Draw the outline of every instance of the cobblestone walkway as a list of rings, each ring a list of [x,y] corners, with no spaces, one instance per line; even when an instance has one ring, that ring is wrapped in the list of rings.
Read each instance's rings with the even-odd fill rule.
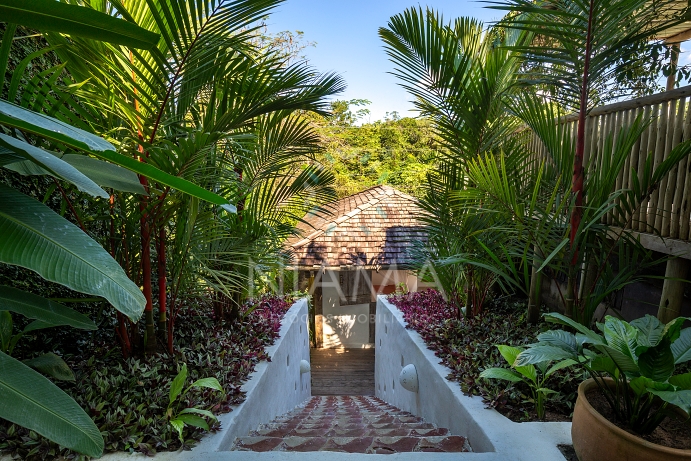
[[[262,452],[271,451],[291,451],[295,452],[318,451],[334,451],[354,453],[372,453],[385,454],[401,452],[458,452],[471,451],[465,437],[449,435],[448,429],[440,428],[371,396],[318,396],[311,399],[305,406],[278,418],[272,422],[261,426],[246,437],[238,437],[233,448],[235,450]]]

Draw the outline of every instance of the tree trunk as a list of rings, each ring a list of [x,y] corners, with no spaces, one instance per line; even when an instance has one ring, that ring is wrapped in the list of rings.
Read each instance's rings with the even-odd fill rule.
[[[161,340],[165,343],[167,334],[167,299],[166,268],[166,231],[161,227],[159,231],[157,242],[158,272],[159,306],[159,315],[157,332]],[[168,352],[172,354],[173,351],[169,348]]]
[[[116,312],[117,324],[115,329],[116,335],[120,343],[123,356],[126,360],[131,355],[132,347],[126,322],[125,316],[121,312]],[[116,254],[115,219],[114,209],[115,207],[115,198],[114,192],[110,194],[109,203],[110,220],[109,231],[109,248],[111,257],[115,260]]]
[[[149,219],[147,210],[148,200],[145,195],[140,198],[140,210],[142,215],[140,220],[141,232],[141,259],[142,281],[143,293],[146,299],[146,303],[144,311],[145,331],[145,346],[146,352],[153,352],[156,348],[155,323],[154,325],[152,283],[151,256],[150,246],[151,238]],[[148,192],[148,181],[146,177],[140,175],[140,182]]]
[[[538,272],[538,267],[537,263],[534,263],[532,269],[528,306],[527,313],[527,319],[530,324],[537,324],[540,318],[541,298],[542,280],[543,276],[542,273]]]

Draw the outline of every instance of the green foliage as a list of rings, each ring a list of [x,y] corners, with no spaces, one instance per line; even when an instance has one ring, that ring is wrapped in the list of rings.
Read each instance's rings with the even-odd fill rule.
[[[208,431],[209,427],[208,422],[200,416],[204,416],[217,423],[217,419],[210,411],[202,409],[191,407],[176,411],[178,399],[182,400],[190,389],[195,388],[207,388],[219,391],[224,395],[224,391],[217,379],[212,377],[198,379],[183,391],[184,386],[188,376],[187,365],[183,364],[181,370],[171,383],[169,395],[169,401],[166,413],[169,423],[178,434],[180,441],[184,443],[183,430],[186,424]]]
[[[495,344],[507,344],[523,349],[534,340],[535,331],[544,331],[550,325],[543,321],[536,325],[529,324],[525,317],[526,301],[501,298],[489,299],[487,311],[481,316],[459,320],[454,306],[444,300],[440,293],[430,290],[391,297],[392,301],[403,313],[407,326],[419,333],[426,344],[440,359],[442,364],[450,370],[448,379],[458,382],[463,392],[469,395],[480,396],[486,403],[514,421],[526,421],[535,420],[535,398],[528,383],[521,380],[514,382],[480,379],[481,372],[488,369],[505,367],[506,361]],[[543,402],[550,419],[569,420],[576,399],[578,386],[584,374],[574,367],[556,371],[544,380],[542,387],[558,391]]]
[[[4,18],[11,18],[15,22],[34,29],[47,30],[91,38],[106,42],[140,48],[151,48],[157,44],[159,36],[130,22],[91,9],[50,0],[0,0],[0,13]]]
[[[525,62],[527,69],[521,76],[523,83],[538,85],[550,100],[557,101],[567,110],[586,111],[609,100],[630,95],[635,90],[644,91],[639,85],[659,78],[659,67],[655,65],[660,57],[661,39],[657,38],[660,32],[683,22],[687,4],[669,0],[650,2],[643,0],[592,0],[581,2],[566,0],[543,0],[537,3],[530,0],[507,0],[492,2],[492,8],[509,12],[500,25],[511,30],[528,31],[534,37],[531,41],[511,47]]]
[[[422,203],[430,240],[415,250],[419,273],[432,268],[445,293],[460,306],[465,302],[468,312],[478,312],[494,281],[505,291],[529,294],[532,269],[556,282],[565,311],[585,325],[590,325],[595,308],[625,286],[641,279],[641,270],[658,263],[627,230],[632,219],[669,172],[691,152],[689,141],[676,146],[669,158],[655,166],[651,153],[643,173],[628,190],[616,190],[616,179],[624,173],[625,161],[650,121],[639,118],[621,129],[615,143],[609,134],[595,164],[582,165],[583,142],[575,143],[571,126],[557,122],[566,110],[576,109],[583,116],[598,100],[592,93],[607,93],[615,76],[646,59],[639,53],[636,64],[628,61],[632,52],[652,52],[645,40],[659,28],[673,24],[677,19],[656,15],[660,5],[638,0],[594,0],[590,2],[546,1],[548,8],[527,0],[511,0],[497,7],[511,12],[499,25],[486,31],[474,19],[462,18],[446,23],[432,9],[413,8],[391,18],[389,26],[379,31],[402,85],[416,100],[417,109],[432,119],[446,149],[439,166],[430,176]],[[537,159],[528,148],[532,131],[547,149],[546,159]],[[592,30],[588,28],[589,4],[594,8]],[[532,66],[529,74],[522,73],[526,65]],[[555,91],[538,91],[547,85]],[[624,29],[610,25],[627,23]],[[589,171],[588,177],[573,172]],[[648,26],[655,16],[655,27]]]
[[[493,156],[508,150],[515,150],[519,156],[523,149],[513,135],[519,124],[511,112],[513,96],[517,91],[516,78],[521,62],[506,48],[523,43],[523,34],[492,28],[485,30],[481,23],[471,18],[461,18],[447,22],[433,9],[412,8],[391,18],[388,27],[379,31],[402,86],[415,98],[415,105],[422,115],[429,118],[442,147],[437,154],[438,166],[428,172],[428,179],[420,184],[421,205],[425,212],[421,218],[428,230],[428,243],[419,245],[415,252],[417,269],[421,275],[433,273],[444,292],[460,309],[465,303],[467,315],[472,316],[482,312],[484,302],[497,278],[489,268],[508,263],[502,243],[508,243],[499,222],[489,214],[480,215],[467,206],[459,206],[455,193],[474,184],[467,174],[470,164],[479,156]]]
[[[517,366],[528,366],[546,361],[569,360],[572,365],[587,370],[595,380],[613,412],[617,421],[639,434],[649,434],[669,415],[674,415],[667,410],[670,405],[678,408],[688,415],[691,411],[691,373],[675,374],[676,366],[689,361],[691,328],[682,329],[682,324],[688,319],[680,317],[665,325],[649,315],[629,323],[608,315],[603,323],[598,325],[601,335],[560,314],[546,314],[546,320],[564,325],[576,330],[576,334],[560,330],[551,330],[537,335],[538,342],[520,353],[513,362]],[[661,399],[662,405],[656,403],[655,396]],[[611,378],[612,386],[606,381],[605,377]]]
[[[0,416],[10,421],[30,429],[64,446],[87,455],[97,457],[102,454],[104,443],[101,434],[91,419],[70,396],[66,394],[47,379],[20,362],[0,351],[0,367],[4,371],[0,376],[0,393],[3,397],[0,401]]]
[[[174,409],[197,408],[217,414],[232,411],[232,407],[245,400],[240,388],[257,363],[268,358],[265,350],[277,337],[272,319],[263,317],[262,300],[241,307],[241,314],[253,308],[253,313],[242,317],[232,325],[220,326],[214,321],[211,303],[206,299],[186,305],[180,313],[176,353],[174,357],[163,354],[148,357],[124,359],[113,342],[113,323],[111,314],[104,317],[102,327],[93,332],[73,329],[60,329],[46,339],[32,331],[18,345],[15,354],[20,359],[49,351],[57,351],[74,371],[76,382],[58,382],[59,387],[84,408],[102,433],[105,443],[104,452],[135,452],[150,455],[163,451],[174,451],[184,447],[189,448],[199,441],[204,434],[203,430],[193,426],[185,426],[183,430],[184,443],[180,442],[176,431],[171,431],[166,413],[170,398],[169,392],[171,383],[180,370],[180,363],[187,363],[188,383],[207,377],[217,379],[226,393],[222,396],[214,389],[196,388],[175,400]],[[0,419],[0,451],[28,461],[63,457],[69,459],[75,456],[74,452],[49,441],[33,432]],[[90,306],[91,315],[101,310],[96,306]],[[207,420],[212,429],[218,429],[218,424]],[[277,310],[274,318],[281,318]],[[290,304],[284,302],[284,311]]]
[[[480,378],[506,380],[512,382],[517,382],[522,381],[528,385],[532,394],[532,400],[535,405],[538,419],[544,419],[545,413],[545,401],[550,394],[557,392],[546,387],[546,380],[555,372],[561,369],[569,367],[577,363],[570,359],[564,359],[551,366],[552,358],[541,362],[520,366],[516,366],[516,358],[524,349],[505,345],[496,345],[503,358],[513,369],[497,368],[490,368],[486,369],[480,374]]]
[[[380,184],[388,184],[410,195],[419,196],[427,175],[433,170],[439,152],[442,147],[429,119],[395,118],[357,125],[368,115],[368,109],[360,109],[354,112],[349,107],[366,106],[370,102],[365,100],[354,100],[346,101],[338,100],[331,103],[332,115],[325,120],[312,119],[321,139],[323,150],[317,157],[320,162],[330,167],[335,177],[335,187],[338,197],[341,198]]]

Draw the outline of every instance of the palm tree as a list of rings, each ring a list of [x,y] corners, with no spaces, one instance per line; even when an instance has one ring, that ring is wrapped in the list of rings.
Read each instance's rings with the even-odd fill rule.
[[[416,8],[392,17],[387,28],[379,29],[388,54],[396,67],[393,73],[402,81],[401,85],[415,98],[413,102],[422,115],[431,118],[444,147],[438,159],[440,166],[429,179],[427,193],[420,203],[425,212],[422,218],[428,229],[429,243],[416,251],[417,264],[421,267],[428,263],[432,264],[445,291],[459,308],[465,290],[471,307],[465,311],[469,316],[482,310],[482,303],[494,280],[493,274],[479,264],[465,264],[468,260],[484,253],[483,245],[494,245],[497,241],[491,219],[477,217],[454,205],[456,192],[465,188],[468,182],[468,166],[480,155],[497,155],[507,148],[520,149],[521,144],[511,142],[520,122],[508,109],[517,90],[516,78],[521,62],[507,47],[523,44],[525,34],[497,29],[484,30],[482,23],[468,17],[446,22],[435,10]]]
[[[105,45],[90,39],[74,39],[68,47],[62,37],[49,34],[49,39],[76,82],[83,82],[72,91],[76,101],[89,108],[91,130],[109,135],[122,153],[177,177],[194,181],[237,202],[241,214],[245,214],[245,172],[239,159],[247,152],[257,151],[252,145],[265,142],[257,130],[263,117],[302,110],[324,113],[327,107],[324,98],[344,88],[341,79],[334,75],[320,75],[303,62],[288,64],[286,55],[258,48],[255,38],[259,22],[281,0],[253,0],[192,2],[179,0],[154,4],[140,0],[121,3],[94,2],[94,7],[117,14],[161,36],[156,48],[148,51]],[[154,290],[153,273],[158,272],[159,332],[166,332],[167,302],[171,291],[167,284],[169,269],[166,256],[166,242],[174,236],[180,207],[187,199],[178,200],[175,187],[139,176],[147,195],[140,195],[135,209],[123,201],[125,219],[139,220],[141,252],[132,251],[133,245],[129,245],[129,265],[139,273],[147,302],[144,313],[146,346],[149,351],[155,347]],[[279,136],[287,136],[291,125],[286,115],[276,118]],[[228,208],[217,212],[219,219],[224,220],[237,210]],[[156,269],[152,267],[152,246],[156,254]],[[174,250],[170,254],[177,257],[183,253]],[[217,182],[206,179],[218,174]],[[120,336],[128,333],[121,327]],[[280,168],[266,170],[278,173]],[[138,259],[139,266],[131,264]]]
[[[546,87],[553,100],[563,107],[577,111],[578,118],[572,167],[571,189],[574,199],[569,218],[569,244],[573,256],[568,278],[567,291],[565,299],[567,312],[571,313],[576,299],[576,280],[580,258],[578,241],[587,200],[586,171],[584,163],[586,114],[600,101],[592,95],[601,95],[617,76],[641,67],[650,57],[655,44],[654,39],[659,32],[682,22],[686,7],[680,8],[680,3],[673,0],[590,0],[583,2],[568,0],[508,0],[494,4],[494,8],[511,12],[502,23],[508,30],[528,31],[536,39],[510,48],[537,67],[527,78]]]

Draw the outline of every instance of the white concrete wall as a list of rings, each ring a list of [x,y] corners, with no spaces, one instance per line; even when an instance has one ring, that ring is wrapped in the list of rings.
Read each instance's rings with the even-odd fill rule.
[[[418,333],[406,329],[402,313],[383,296],[379,296],[377,301],[375,373],[375,388],[376,396],[391,404],[450,430],[452,434],[466,436],[474,452],[495,452],[500,456],[496,459],[517,460],[558,460],[564,458],[555,445],[570,444],[570,423],[514,423],[493,409],[486,408],[481,398],[463,395],[458,383],[446,380],[449,371],[427,347]],[[419,382],[419,392],[413,393],[402,388],[399,383],[399,376],[402,369],[408,363],[416,366]],[[459,457],[472,456],[460,453]]]
[[[276,417],[291,411],[311,398],[311,384],[310,373],[300,374],[300,360],[310,360],[308,324],[308,308],[307,299],[299,299],[288,311],[283,319],[279,337],[273,345],[266,350],[272,362],[263,361],[257,365],[242,389],[247,395],[243,403],[234,407],[232,412],[217,416],[222,425],[220,431],[214,434],[207,434],[192,451],[160,452],[154,458],[161,461],[231,460],[243,461],[253,454],[241,451],[229,452],[236,437],[247,435],[261,424],[270,422]],[[140,453],[133,454],[120,452],[105,455],[99,460],[108,461],[130,461],[134,459],[151,459]],[[255,453],[261,456],[265,453]]]
[[[300,299],[285,314],[280,331],[280,336],[267,352],[272,361],[259,363],[247,382],[241,387],[246,394],[246,399],[231,412],[220,416],[222,428],[219,433],[205,437],[192,452],[208,452],[229,450],[236,437],[248,435],[251,430],[255,430],[260,424],[270,422],[276,417],[286,413],[308,400],[311,396],[311,384],[310,373],[300,374],[300,360],[310,360],[308,324],[308,305],[306,299]]]

